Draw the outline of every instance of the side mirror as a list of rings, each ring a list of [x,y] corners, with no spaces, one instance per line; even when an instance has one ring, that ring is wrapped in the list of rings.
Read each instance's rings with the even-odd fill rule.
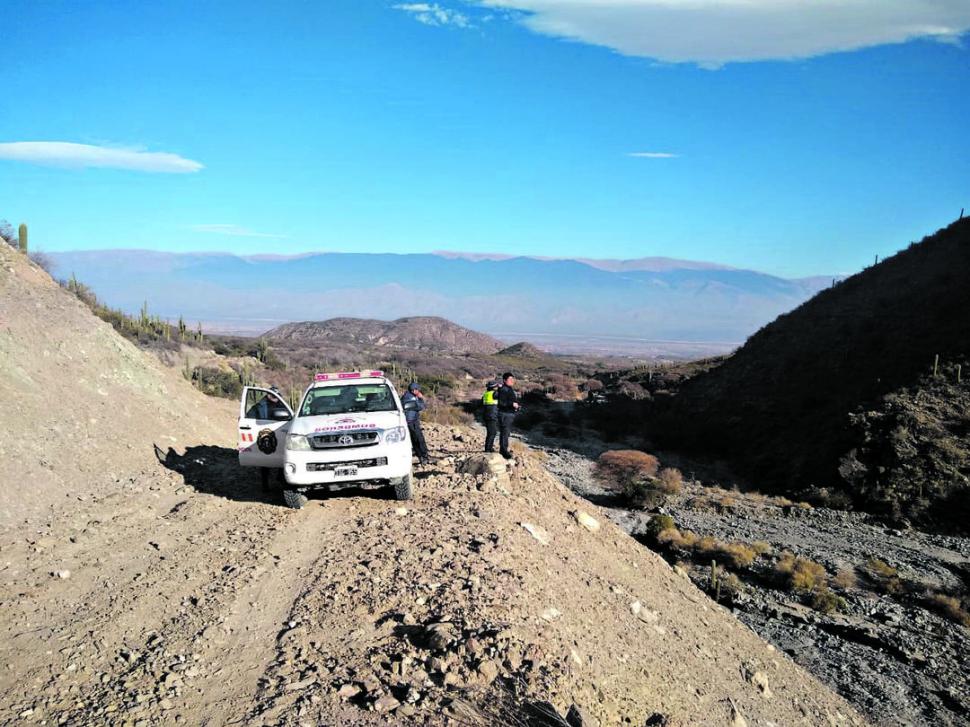
[[[290,413],[284,408],[279,408],[272,411],[271,414],[272,419],[276,421],[286,421],[291,419]]]
[[[404,411],[414,411],[418,409],[418,404],[416,400],[411,399],[403,403],[403,407]]]

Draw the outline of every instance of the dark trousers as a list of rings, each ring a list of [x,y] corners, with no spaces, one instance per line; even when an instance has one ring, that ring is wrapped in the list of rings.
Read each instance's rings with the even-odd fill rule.
[[[500,450],[502,454],[510,454],[509,443],[510,435],[515,417],[515,413],[511,412],[500,412],[498,419],[499,428]]]
[[[419,458],[422,462],[429,458],[428,451],[426,443],[421,426],[420,420],[416,420],[407,422],[411,440],[413,454]]]
[[[487,453],[494,451],[494,444],[499,425],[497,411],[491,413],[487,407],[484,417],[484,422],[486,429],[486,435],[484,449]]]

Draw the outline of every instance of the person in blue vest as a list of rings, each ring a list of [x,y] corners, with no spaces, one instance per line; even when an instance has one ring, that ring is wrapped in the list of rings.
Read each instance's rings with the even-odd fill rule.
[[[413,455],[419,458],[419,464],[430,464],[430,459],[427,446],[421,426],[420,418],[421,412],[425,410],[426,404],[420,386],[417,382],[413,382],[408,385],[407,391],[401,398],[401,402],[404,408],[407,426],[410,433]]]
[[[486,435],[484,447],[484,452],[494,452],[494,444],[499,425],[498,403],[496,394],[500,385],[498,381],[492,380],[487,382],[485,391],[482,397],[484,423],[486,428]]]

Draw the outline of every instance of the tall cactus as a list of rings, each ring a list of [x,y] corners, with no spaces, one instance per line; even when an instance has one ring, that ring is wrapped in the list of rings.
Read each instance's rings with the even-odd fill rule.
[[[18,238],[20,251],[26,254],[28,251],[28,228],[26,223],[20,223],[18,230]]]

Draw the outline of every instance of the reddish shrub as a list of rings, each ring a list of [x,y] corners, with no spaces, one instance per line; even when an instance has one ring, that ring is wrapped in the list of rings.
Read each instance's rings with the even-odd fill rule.
[[[631,484],[656,475],[659,467],[659,462],[656,457],[637,450],[611,450],[602,454],[597,461],[595,471],[596,476],[608,487],[624,490]]]

